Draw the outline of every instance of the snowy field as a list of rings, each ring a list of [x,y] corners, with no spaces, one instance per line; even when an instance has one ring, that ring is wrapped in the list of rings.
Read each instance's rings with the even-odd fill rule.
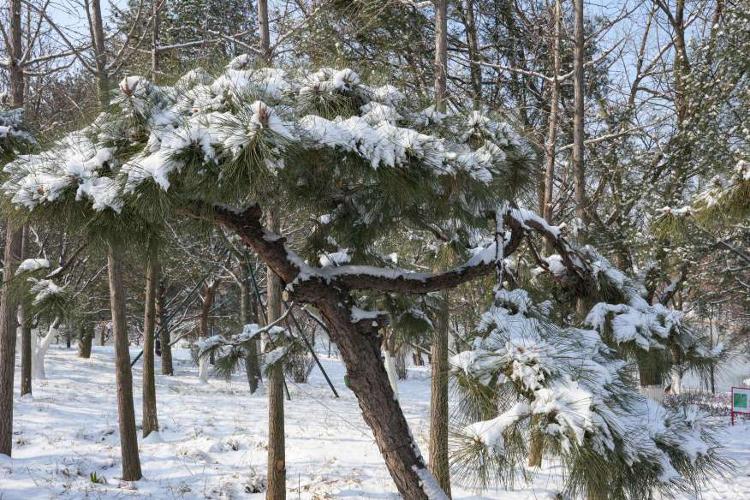
[[[176,351],[175,377],[157,376],[157,398],[161,432],[140,443],[144,479],[134,484],[119,482],[120,465],[112,349],[96,346],[90,360],[77,358],[75,349],[52,346],[46,360],[48,380],[35,383],[33,398],[16,399],[14,458],[0,457],[0,500],[20,500],[62,498],[141,498],[176,499],[263,498],[263,493],[251,493],[265,473],[266,459],[267,416],[264,391],[250,396],[242,373],[229,382],[216,378],[202,385],[186,351]],[[369,431],[361,418],[354,395],[343,385],[343,368],[336,359],[323,360],[342,398],[335,399],[316,368],[309,384],[289,386],[292,400],[286,404],[287,481],[289,498],[321,499],[328,498],[399,498]],[[704,489],[703,499],[750,499],[750,422],[726,429],[726,451],[738,464],[732,477],[714,481]],[[400,382],[400,397],[413,432],[426,453],[429,394],[428,372],[411,370],[409,380]],[[513,491],[474,492],[454,486],[454,498],[542,499],[555,497],[559,480],[553,467],[540,474],[533,485],[520,485]],[[134,371],[136,414],[139,420],[141,371],[139,362]]]

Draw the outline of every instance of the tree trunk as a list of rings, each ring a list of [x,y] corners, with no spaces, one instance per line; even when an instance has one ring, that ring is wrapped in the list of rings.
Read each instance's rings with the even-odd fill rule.
[[[574,195],[576,207],[576,215],[581,221],[586,222],[585,168],[584,163],[584,78],[585,39],[584,34],[584,9],[583,0],[574,0],[574,74],[573,78],[574,90],[573,142],[572,162],[574,179]]]
[[[28,313],[28,304],[21,303],[18,310],[18,315],[21,328],[21,383],[20,392],[21,396],[32,393],[32,332],[31,319]],[[27,226],[23,226],[21,259],[24,259],[27,253],[28,238],[27,234],[28,230]]]
[[[479,49],[476,25],[474,13],[474,0],[463,0],[463,5],[458,4],[462,9],[463,18],[466,32],[466,39],[468,54],[470,61],[470,75],[472,90],[473,109],[480,110],[482,99],[482,72],[481,65],[475,61],[479,61],[481,57],[481,53]]]
[[[356,396],[365,421],[372,430],[377,444],[391,475],[402,497],[408,499],[426,499],[427,496],[421,486],[424,475],[429,475],[399,404],[395,397],[381,358],[381,342],[375,330],[367,332],[360,331],[351,321],[351,313],[346,304],[347,298],[332,292],[325,291],[332,296],[319,300],[316,305],[327,322],[333,340],[337,345],[342,359],[345,365],[350,387]]]
[[[215,295],[216,282],[213,281],[206,284],[203,289],[202,298],[201,310],[198,335],[199,339],[206,339],[209,335],[209,318]],[[208,381],[210,359],[207,355],[199,358],[199,380],[204,383]]]
[[[448,459],[448,369],[449,305],[448,293],[444,292],[435,326],[431,352],[432,363],[431,402],[429,453],[429,468],[443,491],[450,497],[450,479]],[[438,111],[446,111],[447,49],[447,0],[435,0],[435,104]]]
[[[144,314],[144,330],[142,391],[143,389],[142,401],[143,405],[142,424],[143,438],[147,437],[150,433],[159,430],[156,401],[155,378],[155,334],[156,300],[160,269],[157,250],[151,249],[147,264],[146,275]]]
[[[91,355],[93,338],[93,332],[89,329],[89,325],[82,325],[79,333],[78,346],[78,355],[80,358],[89,359]]]
[[[284,374],[282,362],[277,362],[269,370],[267,379],[268,387],[269,434],[268,451],[268,486],[266,496],[267,500],[282,500],[286,498],[285,438],[284,415]],[[267,320],[269,324],[281,316],[281,283],[278,277],[271,269],[267,267]],[[270,230],[277,231],[279,227],[279,220],[269,211],[268,224]]]
[[[272,60],[272,54],[270,46],[270,32],[268,10],[268,4],[267,0],[258,0],[257,7],[259,24],[260,46],[260,52],[263,59],[266,64],[270,64]]]
[[[528,465],[531,467],[541,467],[543,454],[544,436],[537,427],[539,420],[539,416],[533,416],[531,420],[531,433],[529,447]]]
[[[106,47],[106,42],[100,0],[91,0],[90,5],[92,44],[94,49],[98,97],[100,108],[103,112],[109,105],[110,101],[110,87],[109,74],[107,66]]]
[[[260,378],[260,371],[257,341],[250,341],[245,358],[245,362],[246,374],[251,394],[255,393],[258,389]],[[253,317],[251,303],[250,286],[248,282],[248,277],[244,271],[245,265],[241,264],[243,270],[242,281],[240,288],[241,299],[240,304],[241,323],[245,325],[253,322]]]
[[[447,76],[447,0],[435,0],[435,59],[434,63],[435,79],[435,106],[437,111],[443,112],[446,110]]]
[[[394,393],[394,397],[398,400],[399,396],[398,387],[398,381],[399,377],[397,372],[394,353],[393,351],[394,339],[394,332],[391,331],[390,334],[385,333],[385,338],[383,344],[383,352],[385,369],[389,379],[389,382]]]
[[[444,291],[435,325],[431,350],[431,373],[432,377],[431,388],[429,458],[429,467],[439,484],[446,494],[450,497],[450,480],[448,454],[448,422],[449,418],[448,397],[448,379],[449,375],[448,352],[449,328],[449,298],[448,293]]]
[[[405,351],[402,347],[396,354],[395,362],[395,366],[399,381],[400,380],[406,380],[408,377],[408,372],[406,364],[406,355]]]
[[[9,220],[6,225],[6,234],[2,296],[0,300],[0,454],[11,455],[12,443],[13,401],[17,316],[18,299],[12,283],[15,271],[21,256],[22,248],[22,229]]]
[[[23,57],[22,42],[22,27],[21,20],[22,0],[9,0],[8,6],[10,15],[9,24],[10,37],[8,50],[9,62],[9,87],[10,108],[17,108],[23,107],[24,103],[24,96],[25,82],[21,58]]]
[[[157,83],[158,77],[160,72],[159,49],[160,12],[159,8],[162,3],[161,0],[152,0],[152,24],[151,71],[151,78],[152,82]]]
[[[553,80],[550,84],[550,110],[548,122],[548,133],[545,145],[545,178],[544,201],[542,209],[544,219],[549,223],[552,223],[553,196],[554,182],[554,173],[556,157],[556,146],[560,83],[558,79],[560,74],[560,48],[561,26],[561,11],[560,0],[556,0],[554,7],[554,28],[552,48],[554,64],[554,73]]]
[[[407,499],[427,499],[424,484],[434,484],[435,480],[426,468],[418,446],[412,436],[401,408],[395,399],[381,357],[381,340],[377,331],[384,326],[377,321],[374,327],[371,320],[352,322],[352,308],[355,304],[348,290],[316,281],[302,282],[290,292],[293,300],[313,305],[319,310],[339,351],[346,368],[349,386],[357,397],[365,421],[372,430],[375,440],[400,494]],[[279,273],[287,284],[297,279],[298,269],[289,259],[288,251],[284,245],[284,238],[269,238],[269,231],[259,222],[260,210],[256,205],[240,213],[230,211],[217,207],[214,211],[217,223],[237,231],[245,245],[256,251],[269,267]],[[448,497],[432,489],[431,498],[440,499]],[[279,498],[269,494],[268,498]]]
[[[137,434],[135,420],[129,346],[126,318],[126,300],[122,272],[122,255],[121,250],[116,243],[110,242],[107,249],[108,272],[111,310],[115,351],[119,430],[120,434],[122,466],[122,479],[128,481],[139,480],[142,476],[138,452]]]
[[[44,364],[46,354],[53,338],[58,334],[57,327],[59,323],[59,318],[55,318],[55,319],[50,326],[46,335],[33,349],[32,360],[32,378],[36,380],[42,380],[46,379],[45,365]]]
[[[161,373],[164,375],[174,375],[171,346],[171,338],[165,304],[166,288],[162,280],[160,280],[156,305],[156,315],[159,326],[159,331],[161,366]]]

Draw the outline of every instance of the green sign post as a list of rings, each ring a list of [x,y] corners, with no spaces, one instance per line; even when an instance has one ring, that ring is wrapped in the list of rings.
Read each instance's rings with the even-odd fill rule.
[[[732,405],[731,410],[731,422],[734,426],[735,414],[750,414],[750,388],[731,387],[732,395],[731,401]]]

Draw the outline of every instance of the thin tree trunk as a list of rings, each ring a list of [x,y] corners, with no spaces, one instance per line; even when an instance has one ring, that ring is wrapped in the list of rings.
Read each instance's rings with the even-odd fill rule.
[[[156,300],[160,270],[157,250],[151,249],[147,264],[145,294],[144,329],[143,363],[142,430],[144,439],[152,432],[159,430],[156,401],[155,378],[155,336]]]
[[[203,291],[198,337],[201,339],[206,339],[209,335],[209,317],[215,295],[216,281],[205,284]],[[199,379],[203,382],[207,382],[208,378],[209,362],[210,358],[206,356],[202,356],[199,360]]]
[[[162,279],[160,280],[156,305],[157,310],[156,315],[158,320],[160,336],[161,364],[161,373],[164,375],[174,375],[171,346],[171,338],[165,304],[166,288]]]
[[[560,69],[561,65],[560,58],[561,16],[561,11],[560,0],[555,0],[554,9],[554,28],[552,48],[554,64],[554,73],[553,80],[550,84],[550,110],[548,124],[548,133],[545,145],[545,180],[544,201],[542,209],[544,218],[548,223],[552,223],[553,196],[554,182],[554,173],[556,157],[556,146],[560,83],[558,79],[560,74]]]
[[[435,0],[435,59],[434,63],[435,79],[435,102],[436,110],[442,112],[446,111],[447,75],[447,0]]]
[[[22,229],[8,220],[6,224],[6,233],[2,295],[0,299],[0,454],[11,455],[12,445],[13,399],[17,318],[16,316],[18,300],[12,289],[12,281],[22,250]],[[10,0],[10,53],[11,57],[10,80],[10,105],[14,108],[22,107],[24,100],[24,75],[19,63],[22,53],[21,10],[22,0]]]
[[[267,500],[282,500],[286,498],[285,436],[284,415],[284,375],[282,362],[277,362],[270,369],[267,377],[268,389],[269,432],[268,453],[268,486],[266,496]],[[279,278],[271,269],[267,267],[267,320],[269,324],[281,316],[281,284]],[[269,211],[268,226],[271,231],[278,231],[280,221]]]
[[[110,242],[107,249],[108,271],[111,310],[115,350],[119,432],[120,432],[122,467],[122,479],[128,481],[139,480],[142,476],[138,451],[137,435],[134,410],[131,367],[130,363],[129,346],[126,318],[126,301],[122,270],[122,255],[121,250],[116,243]]]
[[[80,358],[89,359],[91,355],[93,339],[93,331],[91,331],[89,325],[85,324],[80,327],[78,343],[78,355]]]
[[[429,467],[439,484],[446,494],[450,497],[450,479],[448,455],[448,422],[449,418],[448,397],[448,379],[449,375],[448,354],[449,326],[449,295],[445,291],[442,295],[442,302],[436,319],[431,350],[431,376],[430,436],[429,445]]]
[[[481,57],[481,53],[479,49],[476,25],[474,13],[474,0],[463,0],[462,12],[463,16],[466,33],[467,48],[470,61],[470,75],[472,90],[472,94],[473,108],[476,110],[480,109],[482,100],[482,74],[481,65],[475,61],[479,61]]]
[[[251,394],[255,393],[258,389],[260,378],[260,369],[259,365],[257,341],[250,341],[245,358],[245,362],[246,374]],[[240,291],[241,297],[240,306],[241,321],[243,325],[253,322],[251,302],[250,287],[245,270],[245,265],[241,264],[243,269],[242,280],[240,287]]]
[[[159,48],[160,13],[159,8],[162,0],[152,0],[152,33],[151,68],[151,80],[156,84],[160,73]]]
[[[586,217],[585,171],[584,162],[584,94],[585,90],[584,83],[584,66],[585,48],[584,25],[584,9],[583,0],[574,0],[574,74],[573,78],[574,90],[573,142],[572,160],[574,180],[574,195],[576,207],[576,216],[585,223]]]
[[[19,321],[21,326],[21,385],[20,392],[21,396],[32,393],[32,333],[31,318],[28,312],[28,305],[22,302],[19,307],[18,312]],[[22,239],[22,254],[21,259],[24,259],[27,253],[28,237],[28,227],[24,225]]]
[[[449,301],[448,293],[444,292],[442,296],[438,320],[435,326],[431,352],[432,363],[431,404],[429,449],[429,468],[446,495],[450,496],[450,480],[448,456],[448,369]],[[435,100],[436,110],[443,112],[446,110],[447,48],[447,0],[436,0],[435,31]]]
[[[105,109],[109,106],[110,100],[110,84],[107,66],[106,47],[106,42],[100,0],[90,0],[91,32],[93,37],[92,44],[94,48],[98,97],[101,110]]]
[[[55,318],[48,330],[48,332],[42,340],[34,347],[32,357],[32,378],[36,380],[42,380],[46,379],[45,363],[45,358],[52,341],[52,338],[58,335],[57,327],[59,323],[59,318]]]
[[[267,0],[258,0],[257,7],[258,13],[260,41],[260,50],[262,58],[266,64],[270,64],[272,60],[272,54],[270,46],[270,32],[268,10],[268,4]]]
[[[394,398],[399,399],[398,384],[398,380],[399,378],[396,366],[394,348],[393,350],[394,342],[394,336],[395,332],[391,331],[384,334],[385,338],[383,344],[384,363],[389,380],[394,393]]]

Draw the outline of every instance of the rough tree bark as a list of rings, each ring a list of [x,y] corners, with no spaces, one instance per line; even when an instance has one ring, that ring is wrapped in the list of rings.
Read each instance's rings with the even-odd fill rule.
[[[80,358],[89,359],[91,355],[93,339],[93,332],[89,324],[84,324],[80,326],[78,342],[78,355]]]
[[[129,347],[125,308],[126,300],[122,272],[122,253],[117,243],[109,242],[107,250],[108,273],[111,311],[115,349],[117,397],[118,405],[118,417],[121,447],[122,469],[122,480],[133,481],[141,479],[142,475],[138,451],[137,434],[135,420]]]
[[[12,441],[13,396],[17,318],[16,313],[18,302],[16,294],[12,292],[12,279],[22,253],[22,229],[8,220],[6,224],[6,236],[4,256],[4,275],[0,305],[0,454],[11,455]],[[24,88],[24,75],[19,63],[22,55],[21,10],[22,0],[10,0],[9,6],[10,14],[10,73],[9,77],[10,91],[10,105],[15,108],[23,106]]]
[[[164,375],[174,375],[172,357],[171,344],[171,338],[166,310],[165,300],[166,296],[166,287],[162,279],[159,281],[158,293],[156,305],[156,316],[159,328],[161,357],[161,373]]]
[[[11,283],[22,252],[22,229],[9,222],[7,226],[4,259],[4,276],[0,306],[0,454],[11,455],[12,440],[13,398],[18,299]]]
[[[144,331],[142,388],[143,392],[142,399],[142,430],[144,439],[152,432],[159,430],[156,401],[155,378],[155,340],[156,300],[160,270],[157,251],[152,249],[147,261],[144,310]]]
[[[269,370],[267,378],[268,388],[269,433],[268,452],[268,487],[266,495],[267,500],[283,500],[286,496],[285,439],[284,416],[284,374],[282,362],[277,362]],[[281,281],[272,268],[267,268],[267,320],[269,324],[281,316]],[[279,220],[269,212],[268,225],[272,231],[277,231],[279,226]]]

